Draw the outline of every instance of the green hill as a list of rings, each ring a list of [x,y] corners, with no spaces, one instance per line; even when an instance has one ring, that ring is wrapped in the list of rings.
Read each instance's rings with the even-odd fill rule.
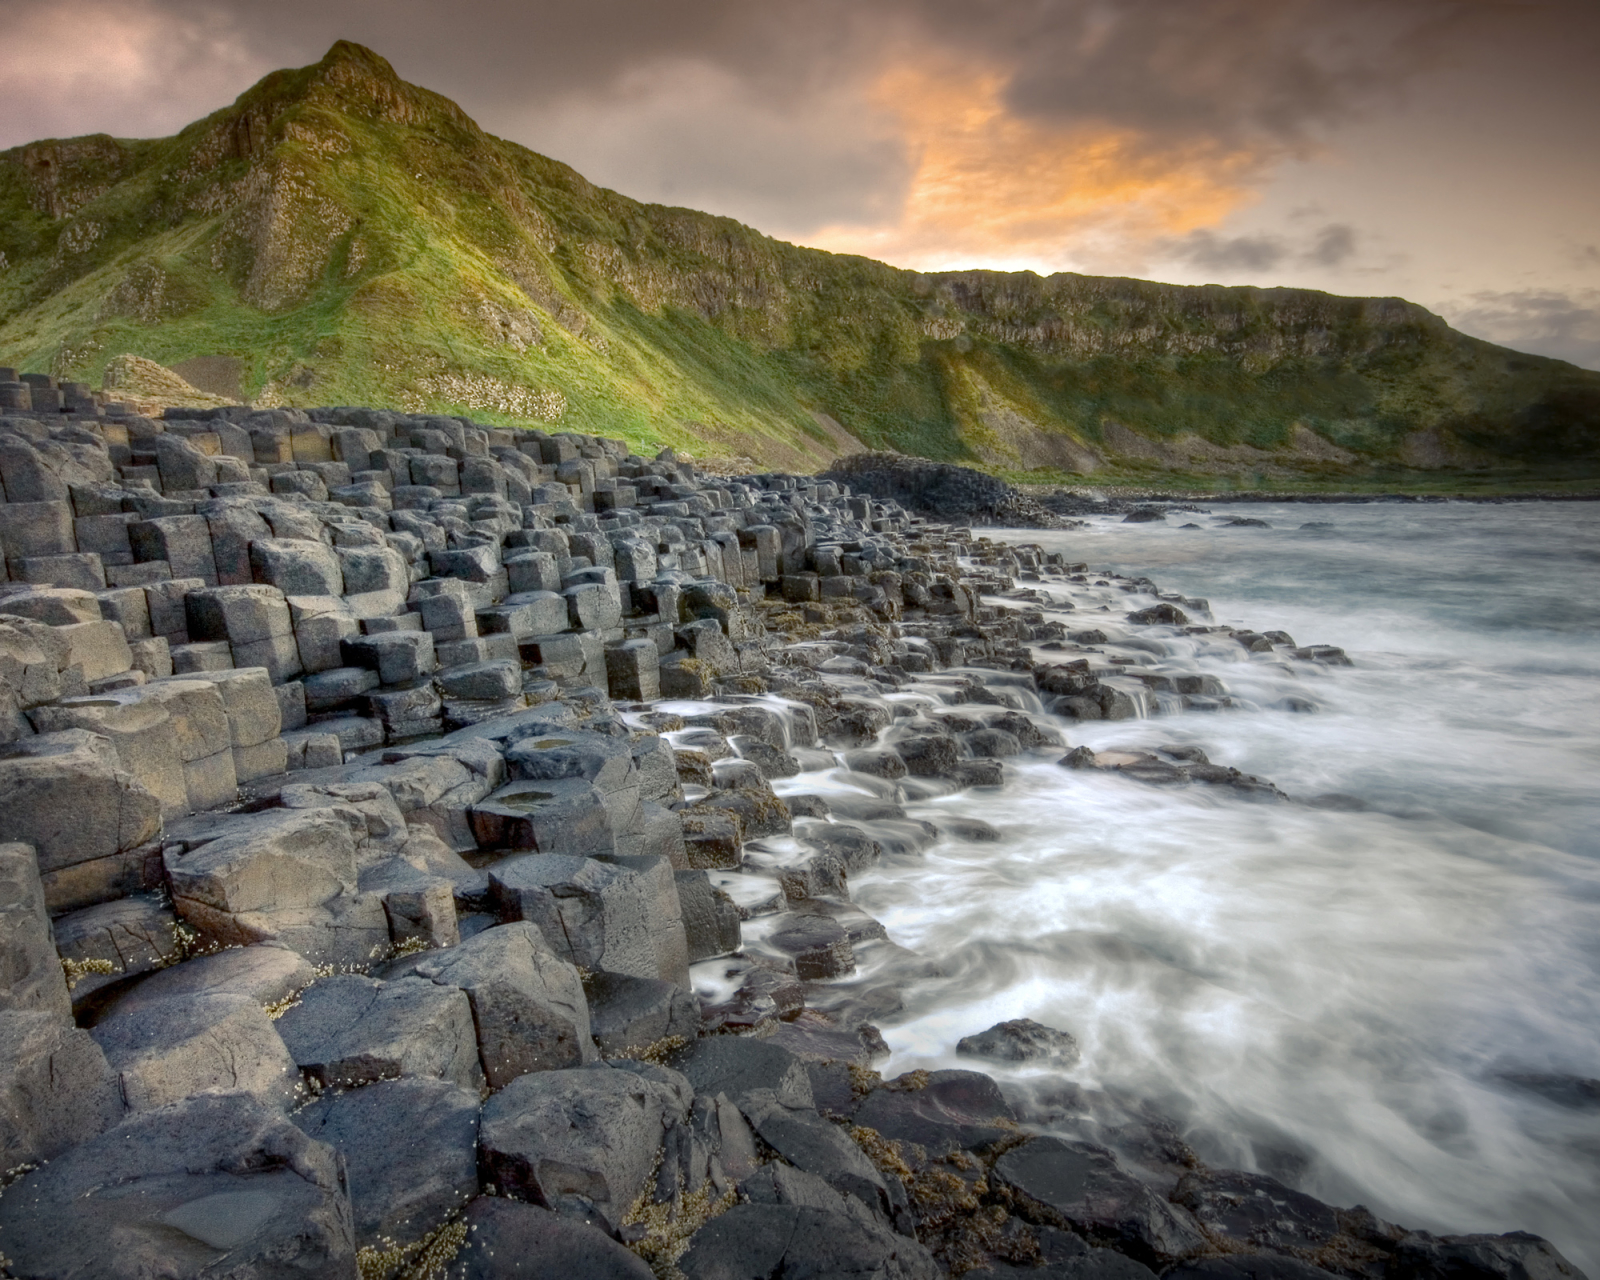
[[[178,368],[202,387],[266,404],[357,403],[467,413],[488,421],[542,423],[809,470],[862,445],[1016,472],[1094,472],[1098,478],[1212,476],[1321,484],[1417,469],[1575,479],[1600,473],[1600,374],[1467,338],[1422,308],[1398,299],[1355,299],[1302,290],[1170,286],[1129,279],[976,271],[928,275],[782,243],[725,218],[637,202],[592,185],[568,167],[482,132],[453,102],[399,80],[382,57],[342,42],[315,66],[271,74],[228,107],[164,140],[49,140],[0,153],[0,361],[98,384],[108,360],[126,351]]]

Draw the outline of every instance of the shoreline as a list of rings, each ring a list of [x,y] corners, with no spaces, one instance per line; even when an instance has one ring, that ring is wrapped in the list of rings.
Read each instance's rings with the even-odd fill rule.
[[[1097,753],[1062,742],[1060,723],[1134,718],[1160,693],[1198,711],[1229,705],[1220,680],[1153,683],[1101,656],[1102,632],[1045,619],[1035,582],[1098,592],[1120,622],[1331,669],[1348,661],[1339,649],[1209,624],[1207,602],[943,523],[813,476],[705,476],[670,454],[638,459],[619,442],[360,409],[150,418],[0,419],[6,557],[28,581],[0,585],[1,672],[14,710],[0,758],[9,973],[4,1009],[14,1092],[0,1246],[28,1274],[125,1274],[154,1264],[171,1232],[244,1258],[289,1257],[319,1276],[496,1275],[495,1252],[605,1262],[615,1275],[978,1274],[1116,1278],[1438,1280],[1574,1267],[1532,1235],[1436,1237],[1318,1202],[1262,1174],[1207,1168],[1159,1113],[1125,1101],[1120,1149],[1067,1138],[979,1069],[876,1076],[898,977],[922,964],[849,899],[849,874],[949,838],[991,840],[986,824],[958,817],[941,830],[906,814],[909,800],[1002,784],[1008,759],[1024,754],[1156,785],[1209,786],[1283,803],[1272,782],[1170,750]],[[1071,1066],[1071,1030],[1008,1022],[973,1033],[970,1058]],[[242,1182],[278,1206],[271,1216],[207,1216]],[[93,1224],[111,1219],[151,1236],[117,1255]],[[812,792],[795,779],[843,770],[851,786]],[[1265,1195],[1279,1206],[1270,1225],[1238,1206]]]

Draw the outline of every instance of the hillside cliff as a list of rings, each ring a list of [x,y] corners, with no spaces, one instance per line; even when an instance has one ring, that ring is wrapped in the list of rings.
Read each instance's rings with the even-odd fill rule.
[[[571,168],[484,133],[451,101],[402,81],[376,53],[342,41],[316,66],[271,74],[231,105],[168,139],[135,142],[103,136],[35,143],[0,154],[0,360],[98,384],[107,361],[126,351],[175,367],[203,389],[269,404],[375,403],[547,423],[810,470],[863,445],[1010,470],[1318,477],[1388,467],[1592,472],[1600,468],[1600,374],[1467,338],[1416,304],[1300,290],[1172,286],[1128,279],[976,271],[927,275],[778,242],[724,217],[639,203],[590,184]]]

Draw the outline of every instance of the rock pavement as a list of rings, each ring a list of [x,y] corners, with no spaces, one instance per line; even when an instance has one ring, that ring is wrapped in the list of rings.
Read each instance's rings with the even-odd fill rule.
[[[937,1276],[967,1272],[1134,1279],[1156,1270],[1429,1279],[1577,1276],[1549,1243],[1525,1234],[1436,1238],[1316,1201],[1259,1175],[1154,1161],[1039,1132],[989,1075],[956,1070],[880,1079],[877,1027],[917,962],[849,898],[850,879],[883,858],[914,857],[944,835],[992,841],[995,829],[956,817],[945,831],[907,815],[905,801],[992,785],[1028,754],[1160,785],[1218,784],[1269,803],[1283,794],[1188,747],[1118,753],[1066,750],[1062,723],[1135,717],[1162,699],[1199,711],[1228,706],[1220,681],[1104,654],[1109,630],[1135,653],[1143,635],[1198,634],[1248,660],[1337,665],[1340,651],[1205,624],[1205,603],[985,539],[822,477],[705,475],[669,452],[642,459],[618,441],[362,408],[172,411],[157,421],[0,369],[0,798],[0,1048],[5,1067],[0,1253],[11,1277]],[[975,1057],[1072,1067],[1078,1050],[1066,1032],[1013,1021],[961,1042]],[[1071,628],[1037,608],[1045,580],[1101,601],[1089,627]],[[830,771],[851,785],[813,792],[806,779]]]

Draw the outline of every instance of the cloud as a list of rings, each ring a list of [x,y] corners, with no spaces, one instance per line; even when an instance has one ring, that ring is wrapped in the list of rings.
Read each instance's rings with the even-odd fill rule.
[[[1347,224],[1328,224],[1318,232],[1315,242],[1303,256],[1303,261],[1315,265],[1331,268],[1342,266],[1356,251],[1356,234],[1353,228]]]
[[[1231,151],[1198,140],[1187,149],[1154,149],[1135,132],[1105,128],[1065,128],[1017,117],[1004,107],[1004,75],[951,61],[943,64],[909,63],[889,70],[879,80],[872,101],[896,117],[914,163],[897,218],[885,224],[828,226],[802,236],[806,243],[838,252],[862,253],[926,270],[966,267],[978,263],[1060,269],[1094,258],[1098,241],[1180,234],[1222,217],[1245,199],[1257,159],[1249,150]]]
[[[1192,266],[1229,274],[1269,270],[1275,267],[1288,256],[1289,251],[1282,238],[1264,234],[1229,238],[1219,236],[1210,230],[1202,229],[1191,233],[1186,240],[1175,246],[1171,256]]]
[[[1329,223],[1320,228],[1308,240],[1265,232],[1230,237],[1202,227],[1182,238],[1168,240],[1154,248],[1156,258],[1226,277],[1250,277],[1258,281],[1261,273],[1273,270],[1287,262],[1325,269],[1341,269],[1357,252],[1357,231],[1346,223]]]
[[[1516,349],[1566,360],[1586,368],[1600,369],[1600,289],[1579,291],[1537,290],[1503,292],[1487,291],[1474,294],[1445,315],[1455,327],[1474,336]]]
[[[70,137],[92,132],[109,132],[122,137],[163,136],[228,103],[274,65],[251,50],[226,14],[198,10],[191,14],[176,13],[153,0],[126,0],[113,4],[89,0],[57,0],[51,4],[3,3],[0,12],[6,15],[4,39],[0,39],[0,146],[11,146],[48,137]]]

